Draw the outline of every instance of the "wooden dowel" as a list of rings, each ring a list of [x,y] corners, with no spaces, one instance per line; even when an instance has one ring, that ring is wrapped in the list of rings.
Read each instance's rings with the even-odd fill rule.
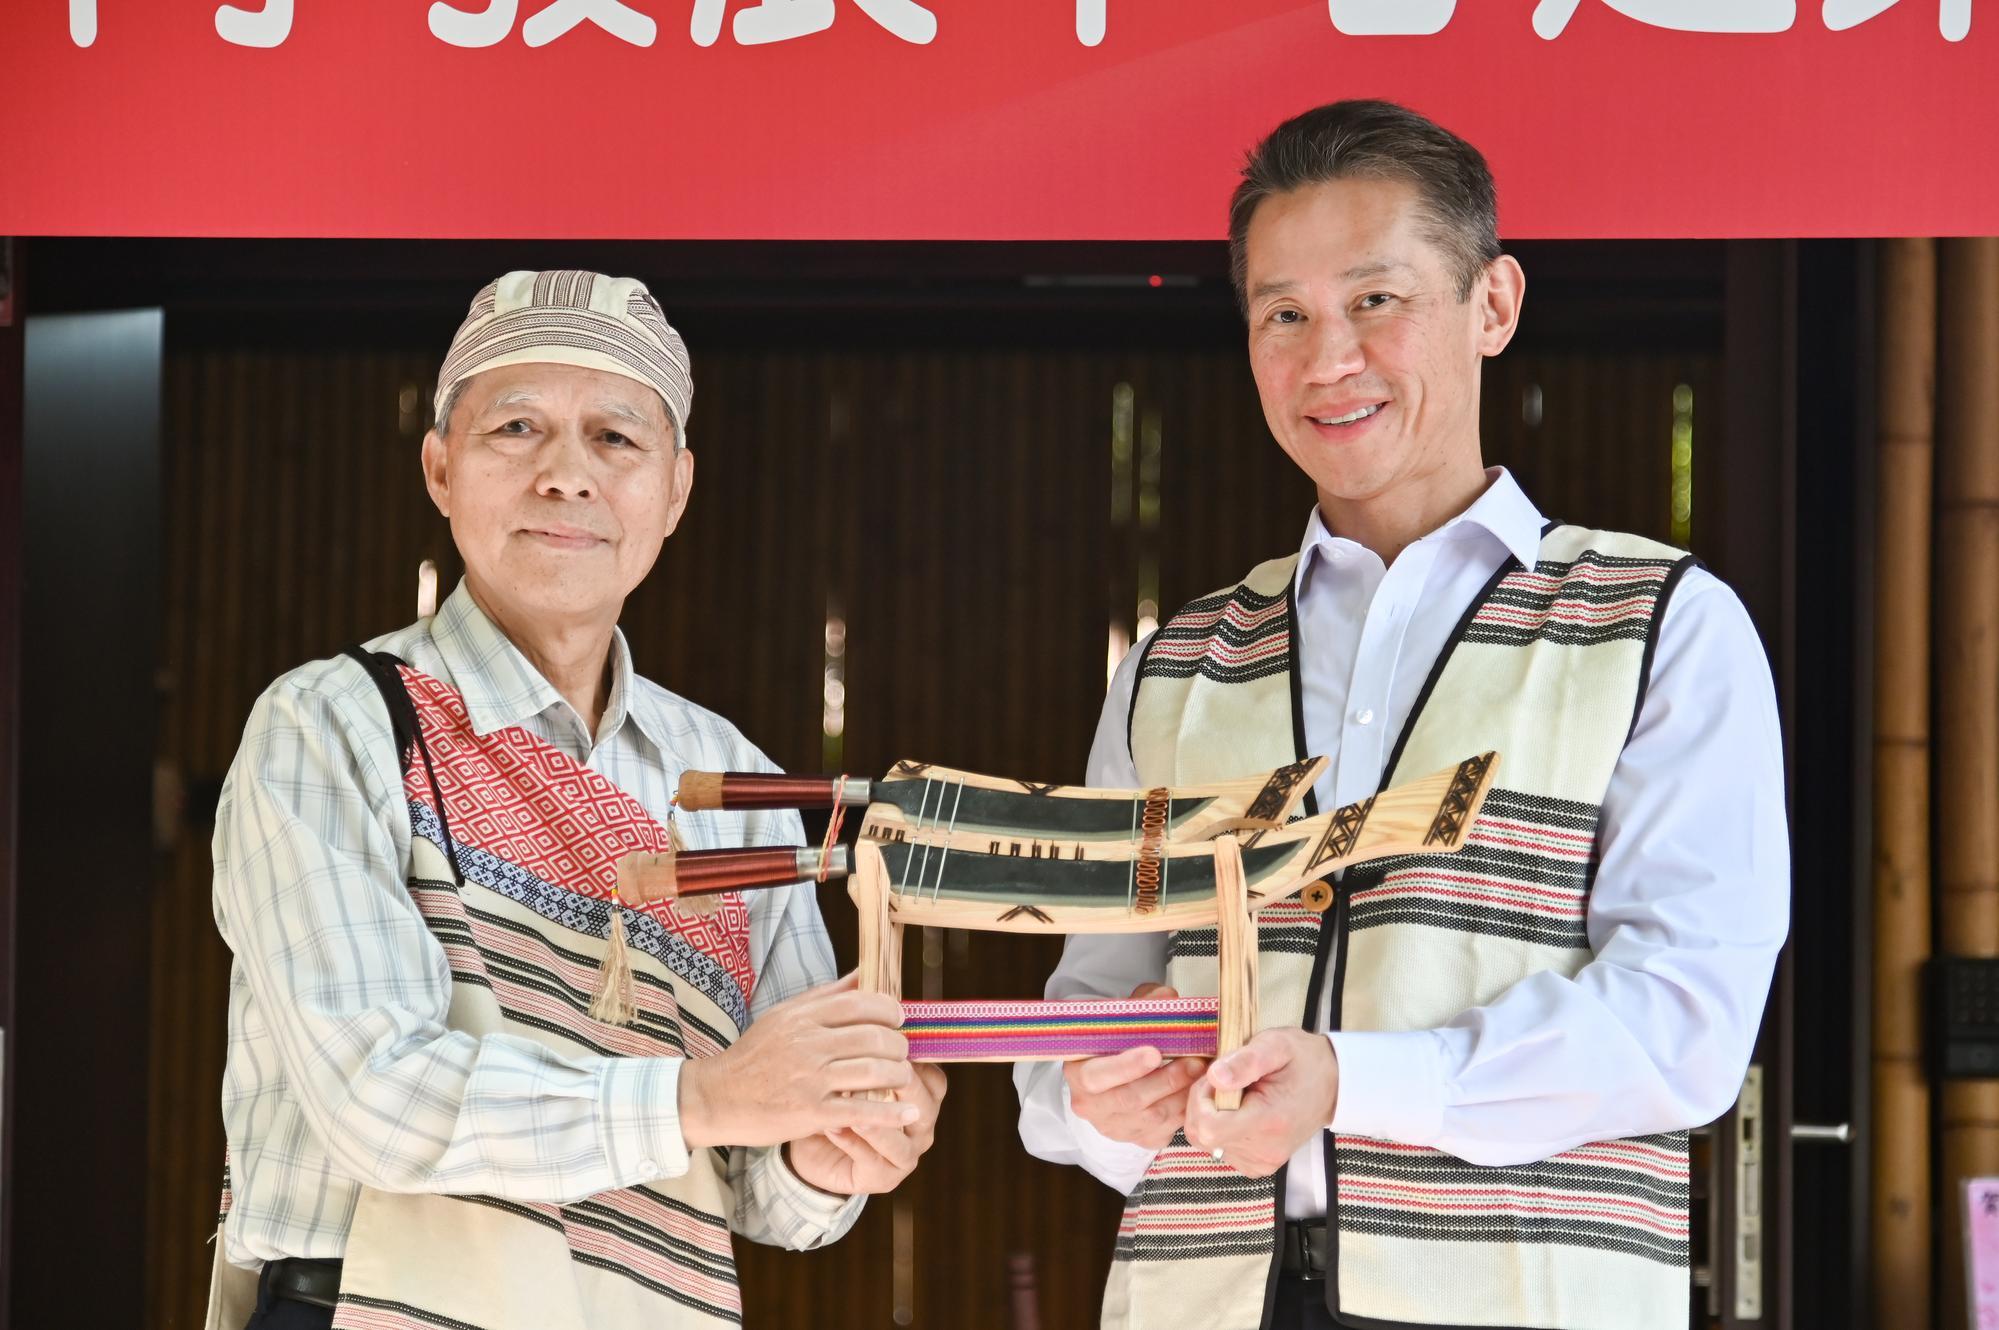
[[[792,846],[767,849],[692,851],[677,856],[676,872],[679,894],[683,896],[776,886],[801,880],[800,850]]]
[[[679,851],[658,854],[636,853],[625,856],[618,864],[618,895],[624,904],[636,907],[677,899],[786,885],[819,876],[823,856],[827,877],[845,877],[850,863],[848,847],[835,845],[827,856],[819,848],[789,847]]]
[[[791,776],[767,773],[721,772],[686,772],[678,786],[679,806],[689,811],[787,809],[826,809],[841,801],[841,783],[837,778],[824,776]],[[851,796],[843,802],[857,802]]]
[[[865,839],[855,846],[855,870],[848,889],[858,913],[858,987],[861,992],[901,997],[900,925],[893,923],[889,913],[889,883],[879,848]],[[864,1097],[882,1101],[893,1097],[886,1091],[869,1091]]]
[[[855,846],[855,870],[848,891],[858,914],[859,986],[861,991],[900,997],[900,970],[894,954],[893,926],[889,911],[889,885],[880,850],[870,842],[862,841]]]
[[[1255,1031],[1257,1020],[1257,969],[1258,925],[1247,894],[1240,843],[1232,836],[1223,836],[1214,841],[1214,874],[1216,883],[1218,995],[1217,1057],[1224,1056],[1242,1046]],[[1221,1112],[1240,1109],[1243,1092],[1239,1089],[1217,1089],[1214,1103]]]

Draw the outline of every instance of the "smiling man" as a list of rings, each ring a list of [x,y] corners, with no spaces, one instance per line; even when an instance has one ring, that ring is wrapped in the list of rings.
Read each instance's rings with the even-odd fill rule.
[[[257,702],[226,784],[214,838],[216,920],[234,955],[223,1104],[234,1181],[219,1245],[210,1327],[476,1327],[480,1330],[639,1330],[741,1322],[730,1234],[802,1249],[832,1241],[853,1225],[864,1194],[892,1189],[929,1146],[944,1082],[934,1067],[911,1070],[896,1002],[835,981],[832,954],[810,883],[723,896],[714,910],[618,908],[615,863],[633,850],[798,845],[796,813],[672,813],[682,771],[773,769],[730,723],[636,674],[617,619],[686,509],[695,469],[686,439],[693,385],[685,346],[641,283],[584,272],[514,272],[480,291],[444,362],[421,471],[463,559],[466,577],[433,618],[278,679]]]
[[[1681,551],[1633,536],[1549,522],[1505,470],[1484,466],[1479,437],[1480,366],[1512,339],[1524,302],[1524,272],[1498,245],[1493,178],[1474,147],[1404,107],[1358,100],[1321,107],[1282,125],[1250,156],[1230,211],[1230,251],[1252,367],[1270,433],[1318,490],[1301,549],[1188,606],[1132,651],[1115,674],[1089,761],[1092,785],[1155,787],[1216,781],[1315,754],[1333,759],[1313,798],[1319,810],[1363,800],[1384,785],[1499,750],[1497,782],[1459,855],[1402,858],[1349,871],[1324,917],[1289,902],[1261,914],[1261,1033],[1212,1067],[1142,1049],[1090,1062],[1021,1067],[1022,1139],[1039,1157],[1078,1164],[1129,1196],[1103,1311],[1107,1327],[1513,1326],[1573,1330],[1678,1330],[1689,1317],[1687,1130],[1720,1114],[1737,1094],[1788,917],[1789,872],[1781,745],[1770,673],[1738,598]],[[1072,937],[1046,991],[1051,998],[1215,992],[1212,931]],[[1245,1090],[1240,1110],[1216,1110],[1219,1088]]]

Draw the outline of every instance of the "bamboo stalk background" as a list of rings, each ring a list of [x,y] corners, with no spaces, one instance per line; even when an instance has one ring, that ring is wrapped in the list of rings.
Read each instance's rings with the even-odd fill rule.
[[[1999,238],[1941,241],[1938,265],[1939,342],[1937,402],[1936,682],[1938,714],[1936,803],[1939,949],[1954,955],[1999,956]],[[1944,1325],[1966,1325],[1958,1185],[1967,1177],[1999,1173],[1999,1080],[1946,1081],[1941,1093],[1940,1202],[1941,1305]]]
[[[1870,1141],[1874,1324],[1928,1325],[1931,1312],[1930,1096],[1920,1059],[1920,969],[1931,950],[1930,759],[1930,593],[1935,408],[1936,268],[1934,241],[1911,238],[1883,243],[1879,273],[1879,429],[1876,454],[1878,547],[1875,598],[1874,768],[1874,935],[1872,1079],[1875,1129]]]

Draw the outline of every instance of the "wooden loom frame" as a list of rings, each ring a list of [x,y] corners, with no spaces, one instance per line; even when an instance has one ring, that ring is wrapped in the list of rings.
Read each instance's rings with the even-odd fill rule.
[[[910,924],[1016,933],[1151,932],[1215,924],[1218,938],[1217,1057],[1243,1046],[1258,1024],[1257,911],[1305,889],[1308,904],[1322,912],[1332,900],[1324,879],[1352,864],[1396,855],[1452,853],[1463,845],[1491,784],[1499,755],[1490,752],[1315,817],[1241,834],[1241,827],[1218,828],[1210,839],[1195,841],[1149,837],[1126,842],[993,839],[990,829],[973,832],[910,825],[900,804],[871,804],[856,850],[848,891],[858,913],[860,988],[901,999],[903,929]],[[1052,899],[1022,902],[954,894],[946,883],[946,865],[953,855],[988,879],[1009,864],[1029,878],[1090,872],[1086,865],[1126,863],[1135,879],[1146,861],[1169,884],[1174,863],[1204,869],[1213,893],[1179,901],[1161,898],[1148,909],[1124,904],[1075,904]],[[1089,797],[1128,800],[1136,810],[1171,806],[1188,791],[1088,791]],[[1227,1110],[1240,1106],[1241,1091],[1218,1092],[1217,1106]],[[927,885],[932,853],[938,858],[934,885]],[[1258,856],[1256,872],[1246,867],[1246,850]],[[891,856],[900,858],[900,874],[891,872]]]

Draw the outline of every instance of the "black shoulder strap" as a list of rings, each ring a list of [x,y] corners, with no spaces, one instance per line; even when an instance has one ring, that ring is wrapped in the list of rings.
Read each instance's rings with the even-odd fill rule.
[[[381,693],[388,710],[400,771],[406,776],[415,757],[420,728],[414,707],[399,672],[404,662],[390,653],[373,653],[358,645],[345,648],[342,654],[354,660],[366,671]]]
[[[406,663],[391,653],[373,653],[359,646],[350,646],[341,653],[356,661],[367,673],[381,694],[387,707],[400,773],[406,777],[414,761],[421,759],[431,791],[446,855],[452,869],[456,885],[463,887],[464,881],[454,842],[450,834],[445,806],[415,708],[400,670]]]

